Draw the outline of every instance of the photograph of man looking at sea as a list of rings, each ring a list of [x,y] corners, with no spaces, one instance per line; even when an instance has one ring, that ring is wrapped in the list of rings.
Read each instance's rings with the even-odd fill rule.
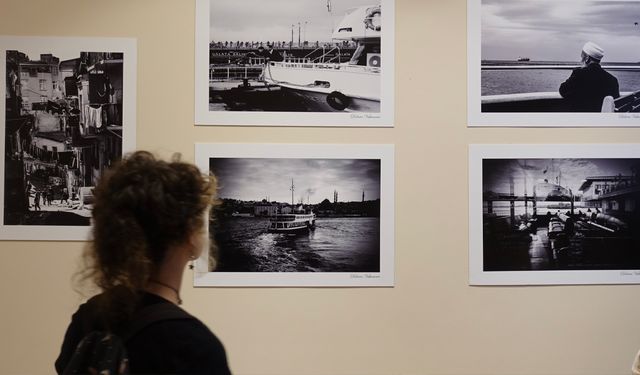
[[[640,31],[640,1],[580,1],[576,0],[546,1],[481,0],[481,90],[482,112],[602,112],[604,98],[610,96],[607,110],[611,112],[634,93],[640,91]]]
[[[570,77],[560,85],[559,91],[562,97],[567,100],[572,111],[579,112],[598,112],[602,111],[604,99],[610,96],[612,100],[620,97],[618,80],[614,76],[607,72],[601,67],[600,62],[604,56],[604,52],[602,48],[593,42],[587,42],[583,47],[581,54],[581,58],[582,66],[574,69]]]

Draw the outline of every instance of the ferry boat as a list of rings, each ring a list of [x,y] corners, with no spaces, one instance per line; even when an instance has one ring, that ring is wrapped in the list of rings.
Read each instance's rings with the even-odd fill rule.
[[[549,191],[544,201],[559,202],[568,202],[572,201],[572,196],[569,190],[559,185],[555,185],[551,191]]]
[[[296,233],[307,232],[315,228],[316,215],[311,211],[308,212],[300,211],[289,214],[277,214],[270,218],[268,232],[275,233]]]
[[[382,28],[381,21],[381,5],[372,5],[350,9],[334,30],[331,39],[339,41],[353,41],[358,45],[349,62],[343,63],[334,61],[340,54],[339,46],[328,50],[319,48],[302,58],[287,58],[283,61],[269,61],[265,67],[262,79],[268,84],[275,85],[303,99],[311,110],[326,112],[333,111],[380,112],[381,77],[381,58],[380,49]],[[309,57],[322,52],[319,57],[313,58]]]

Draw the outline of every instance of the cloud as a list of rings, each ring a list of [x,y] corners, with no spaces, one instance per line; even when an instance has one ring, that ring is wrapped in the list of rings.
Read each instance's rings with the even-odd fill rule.
[[[640,28],[635,24],[640,18],[640,1],[537,1],[489,0],[482,3],[482,59],[513,59],[519,56],[527,56],[535,60],[564,61],[576,61],[583,43],[590,40],[600,44],[605,50],[605,59],[609,61],[640,61],[640,50],[631,46],[640,46]]]
[[[291,201],[291,185],[293,179],[294,189],[294,201],[301,197],[306,201],[308,197],[311,203],[316,203],[326,198],[332,199],[334,190],[338,190],[341,201],[361,199],[362,190],[366,190],[367,199],[375,199],[380,197],[380,160],[348,159],[296,159],[248,158],[211,158],[210,163],[210,169],[217,177],[220,185],[219,194],[222,198],[230,198],[246,200],[259,200],[269,197],[269,199],[287,202]]]
[[[640,164],[640,160],[636,159],[512,159],[484,159],[483,164],[483,190],[501,193],[510,193],[511,180],[513,181],[515,194],[521,194],[525,189],[532,194],[534,184],[541,183],[546,179],[550,183],[559,183],[564,187],[569,188],[576,194],[582,182],[588,177],[603,176],[631,175],[631,166]]]
[[[291,41],[292,24],[296,43],[299,35],[302,40],[305,36],[308,41],[327,41],[331,39],[332,28],[343,16],[347,10],[355,7],[369,5],[376,2],[371,0],[344,0],[332,2],[332,14],[327,11],[326,0],[240,0],[226,1],[210,0],[210,39],[216,41]],[[298,32],[298,23],[300,23],[300,32]]]

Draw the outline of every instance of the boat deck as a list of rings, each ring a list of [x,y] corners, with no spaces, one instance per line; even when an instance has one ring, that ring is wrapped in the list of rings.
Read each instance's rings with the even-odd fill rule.
[[[629,269],[640,269],[640,254],[636,250],[638,238],[631,233],[620,232],[614,233],[592,224],[585,218],[575,220],[572,230],[567,230],[562,223],[562,230],[550,234],[548,218],[538,215],[537,223],[525,230],[511,229],[508,218],[500,217],[484,217],[484,263],[485,271],[545,270]]]

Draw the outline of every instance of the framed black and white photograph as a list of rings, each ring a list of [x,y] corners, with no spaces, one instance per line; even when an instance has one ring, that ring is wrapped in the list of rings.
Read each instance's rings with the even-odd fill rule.
[[[211,250],[196,261],[195,286],[394,286],[394,145],[323,145],[301,144],[196,144],[196,163],[204,171],[216,176],[219,186],[218,195],[220,203],[213,212],[210,226]]]
[[[640,49],[636,48],[640,43],[640,1],[636,0],[468,0],[468,126],[533,126],[554,127],[571,126],[588,127],[592,126],[625,127],[640,126]]]
[[[0,37],[0,79],[4,81],[6,89],[5,101],[0,102],[1,142],[4,158],[1,172],[0,197],[2,204],[0,239],[29,240],[88,240],[92,202],[92,190],[104,170],[121,158],[123,154],[135,148],[136,110],[136,43],[135,39],[109,38],[20,37]]]
[[[394,0],[277,0],[266,3],[258,0],[196,0],[195,99],[195,122],[199,125],[240,125],[392,127],[394,119]]]
[[[471,145],[469,158],[470,182],[470,284],[477,285],[560,284],[613,284],[640,283],[640,146],[636,144],[592,144],[588,145]]]

